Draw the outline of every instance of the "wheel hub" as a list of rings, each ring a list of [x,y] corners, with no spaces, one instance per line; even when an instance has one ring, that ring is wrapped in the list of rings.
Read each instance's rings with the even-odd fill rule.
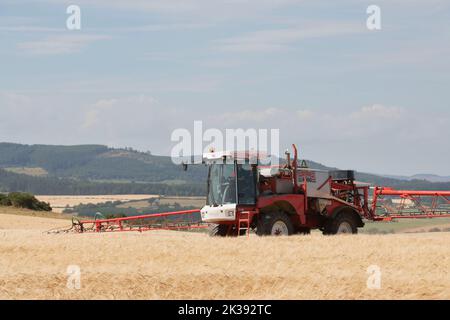
[[[352,234],[352,227],[350,223],[345,221],[344,221],[342,222],[341,222],[338,228],[337,233],[338,234]]]
[[[272,235],[281,236],[288,235],[289,233],[287,225],[282,221],[277,221],[273,224],[271,232]]]

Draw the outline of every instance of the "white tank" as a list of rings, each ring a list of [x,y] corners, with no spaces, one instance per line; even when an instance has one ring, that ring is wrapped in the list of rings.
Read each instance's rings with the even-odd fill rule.
[[[304,182],[304,178],[306,178],[307,186],[307,191],[308,197],[318,197],[316,198],[329,197],[331,194],[331,187],[329,182],[326,181],[331,177],[329,171],[309,169],[303,168],[297,168],[297,177],[298,185],[302,185]]]

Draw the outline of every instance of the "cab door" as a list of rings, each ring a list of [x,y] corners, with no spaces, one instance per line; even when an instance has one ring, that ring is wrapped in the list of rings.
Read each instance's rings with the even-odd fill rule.
[[[237,193],[238,205],[250,205],[255,206],[257,197],[257,190],[256,186],[257,182],[257,169],[256,165],[246,164],[237,164]]]

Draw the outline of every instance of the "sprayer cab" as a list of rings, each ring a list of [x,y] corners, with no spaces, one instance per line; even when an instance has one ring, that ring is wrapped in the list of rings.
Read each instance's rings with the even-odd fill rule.
[[[235,221],[238,208],[249,206],[255,206],[257,199],[257,191],[258,175],[257,167],[260,154],[229,152],[212,152],[203,155],[204,163],[208,164],[207,195],[206,204],[201,210],[202,220],[206,222],[218,222]]]
[[[207,199],[206,204],[201,211],[202,220],[205,222],[219,223],[236,221],[237,216],[237,212],[249,209],[254,210],[257,205],[258,197],[266,191],[265,186],[267,181],[274,181],[277,186],[275,192],[278,193],[289,192],[291,193],[299,189],[295,181],[296,149],[294,145],[295,154],[293,162],[290,159],[290,153],[286,152],[287,162],[282,167],[278,166],[263,166],[260,162],[267,163],[268,160],[267,154],[259,152],[211,152],[203,155],[203,162],[208,165],[207,192]],[[271,175],[276,171],[276,175]]]

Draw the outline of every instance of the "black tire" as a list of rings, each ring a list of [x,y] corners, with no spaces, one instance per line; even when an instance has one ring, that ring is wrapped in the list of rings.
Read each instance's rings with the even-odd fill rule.
[[[273,235],[292,235],[294,232],[294,228],[291,220],[288,215],[282,212],[275,212],[262,214],[258,217],[256,232],[260,236]],[[276,234],[277,230],[273,230],[276,229],[276,225],[278,225],[282,228],[278,230],[286,233],[283,234]]]
[[[298,234],[304,235],[308,235],[311,234],[311,229],[306,227],[301,227],[297,229],[296,232]]]
[[[333,219],[328,220],[323,232],[324,235],[348,234],[358,234],[358,226],[357,219],[355,219],[354,214],[349,212],[345,212],[339,214]]]
[[[220,224],[210,224],[209,227],[208,232],[209,236],[214,237],[226,237],[228,234],[229,225]]]

